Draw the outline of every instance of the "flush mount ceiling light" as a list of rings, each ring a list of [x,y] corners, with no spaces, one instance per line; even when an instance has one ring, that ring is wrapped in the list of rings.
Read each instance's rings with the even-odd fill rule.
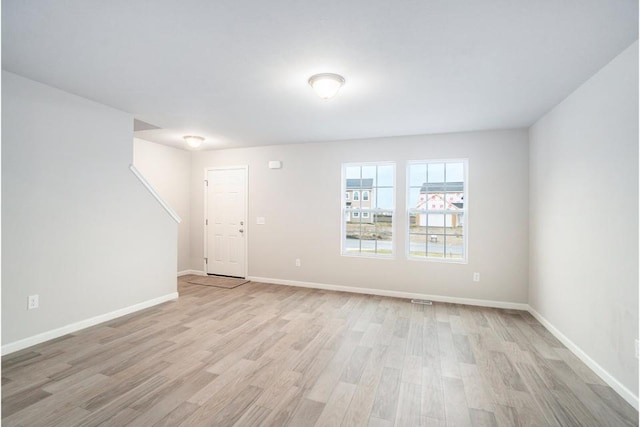
[[[187,143],[190,147],[195,148],[199,147],[205,139],[203,137],[190,135],[188,136],[184,136],[183,138]]]
[[[345,83],[345,79],[341,75],[330,73],[322,73],[311,76],[308,81],[311,87],[313,88],[317,95],[326,100],[334,97]]]

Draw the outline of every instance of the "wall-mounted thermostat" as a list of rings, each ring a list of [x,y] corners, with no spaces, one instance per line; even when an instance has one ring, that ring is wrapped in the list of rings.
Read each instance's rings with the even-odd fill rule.
[[[271,169],[278,169],[282,168],[282,162],[280,161],[269,161],[268,166]]]

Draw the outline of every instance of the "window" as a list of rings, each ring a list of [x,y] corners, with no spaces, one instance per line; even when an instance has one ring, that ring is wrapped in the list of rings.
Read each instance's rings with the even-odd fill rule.
[[[389,257],[394,255],[394,244],[393,237],[395,205],[395,163],[384,163],[344,164],[342,170],[343,195],[352,191],[352,202],[347,202],[345,197],[342,203],[342,255]]]
[[[466,160],[428,161],[410,162],[407,169],[408,192],[407,197],[407,220],[408,227],[407,254],[410,259],[437,259],[464,262],[467,257],[467,239],[466,227],[467,211]]]
[[[349,200],[350,198],[350,194],[351,193],[347,192],[345,194],[345,200]]]

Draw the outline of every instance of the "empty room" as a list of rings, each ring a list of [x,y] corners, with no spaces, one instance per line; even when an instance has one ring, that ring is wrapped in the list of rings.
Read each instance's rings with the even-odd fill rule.
[[[194,0],[180,1],[2,0],[1,237],[1,424],[7,426],[638,426],[639,174],[638,0],[336,1],[327,2]]]

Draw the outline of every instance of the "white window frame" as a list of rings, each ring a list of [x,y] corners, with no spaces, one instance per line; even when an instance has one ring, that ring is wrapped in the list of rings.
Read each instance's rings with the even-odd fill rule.
[[[345,200],[350,200],[350,194],[347,190],[345,193]]]
[[[397,173],[396,162],[392,161],[381,161],[377,162],[360,162],[342,163],[341,176],[342,195],[346,194],[346,168],[351,167],[382,166],[392,166],[393,168],[391,187],[393,191],[392,208],[388,209],[375,208],[357,209],[358,211],[363,213],[368,212],[371,218],[375,218],[375,213],[391,213],[393,219],[391,226],[392,239],[391,242],[391,254],[346,253],[344,245],[346,232],[346,225],[345,216],[348,214],[353,215],[354,211],[354,207],[347,207],[345,202],[346,198],[342,199],[340,204],[341,208],[340,217],[341,224],[340,245],[340,255],[347,257],[370,258],[390,260],[394,260],[397,252],[396,247],[397,236],[396,231],[397,225],[397,208],[396,204],[397,198],[397,182],[396,175]],[[388,186],[382,186],[383,189]],[[352,200],[357,201],[353,197]],[[354,195],[357,192],[353,191]]]
[[[370,199],[370,192],[367,190],[363,190],[361,194],[361,201],[369,201]],[[366,194],[366,199],[365,197]]]
[[[354,190],[353,192],[353,196],[352,200],[355,201],[360,201],[360,191],[358,190]]]
[[[367,211],[363,211],[362,214],[362,218],[366,218],[369,219],[370,217],[370,213]]]
[[[351,214],[352,218],[360,218],[360,212],[359,210],[357,211],[352,211]]]
[[[406,222],[405,243],[405,253],[408,260],[419,261],[449,263],[468,264],[469,254],[468,255],[469,221],[469,202],[468,191],[469,183],[468,179],[469,171],[468,158],[459,158],[457,159],[444,159],[412,160],[407,162],[406,169],[406,195],[405,218]],[[432,164],[452,163],[463,163],[464,167],[464,185],[463,198],[464,202],[462,211],[447,211],[445,199],[445,210],[431,210],[427,209],[426,212],[435,213],[443,213],[446,222],[446,214],[463,213],[464,217],[463,242],[463,258],[429,257],[430,256],[422,257],[412,256],[410,248],[411,242],[410,234],[411,230],[410,218],[412,213],[418,213],[423,211],[408,206],[411,186],[410,179],[410,167],[413,165],[426,164]]]

